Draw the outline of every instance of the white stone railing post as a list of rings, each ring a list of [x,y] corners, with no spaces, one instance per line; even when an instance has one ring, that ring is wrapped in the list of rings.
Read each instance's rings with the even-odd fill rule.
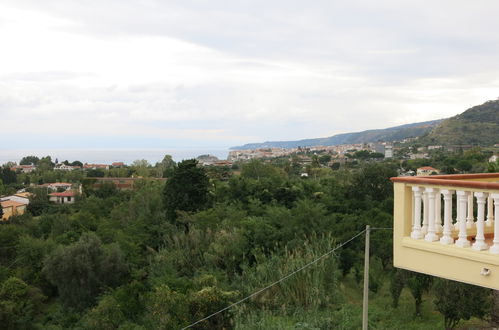
[[[487,194],[482,192],[475,192],[474,194],[477,200],[477,217],[476,230],[477,228],[476,240],[472,247],[473,249],[478,250],[484,250],[488,249],[488,245],[485,242],[484,232],[485,222],[484,224],[485,216],[485,208],[486,198]]]
[[[471,246],[467,238],[467,228],[466,217],[468,196],[468,192],[464,191],[457,191],[457,219],[459,226],[459,232],[458,239],[455,243],[456,246],[462,248]],[[498,242],[499,244],[499,239]]]
[[[474,201],[473,192],[468,192],[467,211],[467,215],[466,222],[467,228],[473,228],[474,224],[474,216],[473,211]]]
[[[496,220],[494,222],[494,234],[493,245],[490,249],[489,251],[494,254],[499,254],[499,220],[498,222],[499,216],[499,193],[495,193],[491,194],[492,199],[493,197],[494,203],[494,208],[495,212],[494,216]]]
[[[493,225],[494,219],[494,207],[492,195],[491,193],[488,194],[487,203],[487,216],[486,225],[489,227]]]
[[[452,244],[455,240],[451,237],[452,231],[452,199],[453,191],[447,190],[441,190],[444,200],[444,218],[443,235],[440,239],[440,243],[445,245]]]
[[[425,190],[427,198],[426,200],[427,202],[425,207],[429,208],[428,209],[428,230],[426,235],[425,236],[425,240],[431,242],[438,241],[439,239],[438,235],[436,234],[435,211],[435,189],[431,188],[426,188]]]
[[[426,235],[428,231],[428,209],[429,211],[428,204],[428,196],[426,191],[423,191],[422,195],[423,205],[423,222],[421,230],[424,235]]]
[[[411,238],[415,239],[419,239],[423,238],[423,234],[421,230],[421,207],[422,199],[421,188],[417,187],[412,187],[413,194],[414,198],[414,203],[413,224],[413,229],[411,233]]]
[[[441,190],[439,189],[435,189],[436,194],[435,195],[435,227],[436,233],[442,233],[443,229],[442,219],[441,212]]]

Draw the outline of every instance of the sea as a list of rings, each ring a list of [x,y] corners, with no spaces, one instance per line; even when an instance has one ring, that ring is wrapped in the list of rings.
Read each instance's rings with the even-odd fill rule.
[[[0,164],[4,164],[8,162],[14,162],[18,163],[23,157],[32,155],[39,157],[51,156],[52,161],[58,160],[60,162],[67,160],[70,162],[77,160],[83,163],[89,163],[110,164],[114,162],[123,162],[130,165],[134,160],[140,160],[144,159],[153,165],[157,162],[161,161],[165,155],[171,155],[173,159],[178,162],[185,159],[190,159],[207,154],[215,156],[222,160],[228,159],[229,148],[184,148],[182,149],[52,149],[40,149],[32,150],[26,149],[4,150],[0,149]]]

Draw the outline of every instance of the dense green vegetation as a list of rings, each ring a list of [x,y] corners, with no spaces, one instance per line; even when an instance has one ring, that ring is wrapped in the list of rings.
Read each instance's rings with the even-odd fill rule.
[[[487,153],[478,148],[459,154],[432,153],[432,159],[402,162],[362,160],[343,165],[337,170],[321,166],[319,158],[305,169],[288,160],[278,159],[273,164],[256,161],[241,164],[237,174],[227,169],[204,169],[191,159],[174,165],[166,156],[163,165],[134,164],[133,168],[112,170],[140,171],[149,177],[160,173],[169,177],[167,181],[142,180],[132,191],[122,191],[107,185],[88,190],[75,205],[49,205],[42,191],[36,191],[28,214],[12,218],[0,226],[0,323],[4,329],[179,329],[211,314],[283,277],[334,248],[363,230],[366,224],[380,228],[392,227],[392,183],[388,180],[404,167],[404,171],[421,165],[446,166],[453,170],[463,160],[470,162],[469,172],[487,170]],[[237,306],[195,325],[194,329],[356,329],[360,328],[363,255],[363,235],[328,257]],[[372,328],[419,329],[449,327],[473,317],[486,318],[490,304],[489,291],[394,269],[391,265],[391,230],[376,230],[372,232],[370,285],[371,303],[370,323]],[[1,171],[5,190],[12,190],[31,182],[60,179],[71,181],[81,180],[77,173],[55,173],[48,169],[30,174],[17,174]],[[449,296],[449,291],[481,301],[475,308],[469,309],[470,301]],[[310,173],[307,179],[298,175],[304,170]]]
[[[436,127],[427,135],[420,138],[419,142],[423,144],[452,145],[472,145],[489,146],[499,143],[499,137],[497,133],[499,129],[499,100],[485,102],[484,104],[473,107],[467,110],[461,114],[446,120]]]

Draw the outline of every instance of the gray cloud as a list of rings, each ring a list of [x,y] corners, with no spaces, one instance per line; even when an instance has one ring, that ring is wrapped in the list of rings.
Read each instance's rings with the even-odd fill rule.
[[[48,28],[56,34],[87,42],[95,48],[79,50],[66,56],[81,56],[60,66],[36,67],[14,72],[0,66],[0,110],[5,118],[15,121],[21,109],[33,120],[27,125],[36,132],[41,125],[70,125],[76,135],[88,130],[96,134],[133,134],[140,137],[205,135],[217,145],[241,144],[252,138],[259,140],[304,138],[446,117],[465,110],[468,106],[498,95],[499,51],[499,24],[495,16],[499,7],[496,1],[463,2],[443,1],[426,5],[420,1],[316,1],[306,4],[301,1],[247,1],[227,2],[110,0],[106,1],[6,0],[3,4],[17,10],[43,14],[62,21]],[[100,60],[99,67],[91,73],[92,63],[89,58]],[[130,39],[137,43],[135,50],[125,47]],[[0,30],[11,22],[0,19]],[[6,134],[16,133],[14,124]],[[115,58],[109,52],[123,55]]]

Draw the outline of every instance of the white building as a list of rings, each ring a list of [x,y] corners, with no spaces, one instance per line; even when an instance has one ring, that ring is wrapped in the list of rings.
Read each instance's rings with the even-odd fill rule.
[[[391,145],[386,145],[385,148],[384,152],[385,158],[393,158],[393,146]]]
[[[440,172],[439,170],[429,166],[425,166],[417,169],[417,176],[428,176],[434,174],[434,173],[439,174]]]
[[[72,191],[65,191],[63,192],[56,192],[49,194],[49,201],[58,204],[73,204],[75,201],[76,193]]]
[[[81,168],[80,166],[72,166],[64,164],[57,164],[54,168],[54,170],[59,170],[70,171],[78,169],[82,169]]]
[[[66,191],[72,188],[73,184],[71,183],[58,182],[54,183],[47,183],[40,186],[48,189],[52,191],[62,190]]]
[[[24,173],[30,173],[36,170],[37,168],[37,166],[33,165],[17,165],[12,167],[11,166],[11,170],[18,171],[20,171]]]

